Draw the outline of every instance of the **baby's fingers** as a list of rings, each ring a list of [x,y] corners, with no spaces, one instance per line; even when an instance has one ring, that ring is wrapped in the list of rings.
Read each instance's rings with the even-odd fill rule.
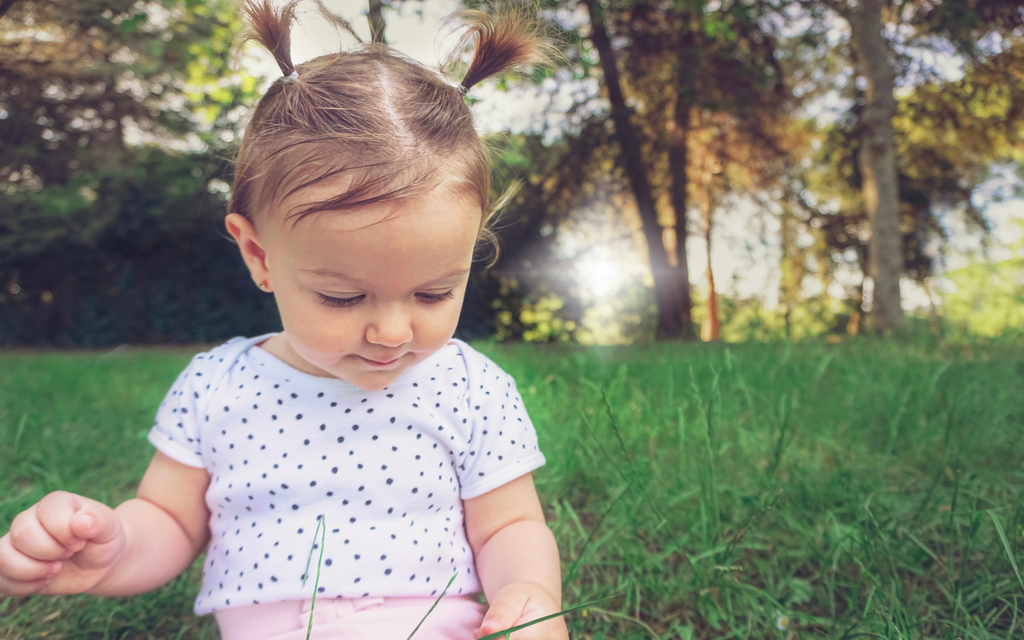
[[[10,528],[8,544],[15,550],[35,560],[44,561],[60,560],[68,557],[75,551],[65,546],[48,531],[38,517],[38,504],[33,506],[16,516]]]
[[[84,507],[83,498],[74,494],[62,491],[56,491],[47,495],[28,511],[34,511],[36,517],[44,529],[66,549],[72,552],[78,552],[85,544],[85,540],[75,535],[72,531],[71,526],[72,520],[76,513]]]
[[[20,552],[12,546],[9,533],[0,539],[0,592],[13,596],[18,596],[33,593],[43,588],[48,580],[58,573],[61,567],[61,562],[45,562],[33,559]]]
[[[113,541],[123,534],[122,523],[114,511],[106,505],[83,497],[83,508],[75,513],[70,523],[70,530],[78,539],[87,540],[92,543],[102,545]]]
[[[474,635],[474,640],[514,626],[521,613],[524,603],[499,597],[489,608],[480,627]]]
[[[104,544],[117,538],[121,532],[120,522],[111,508],[97,501],[65,492],[55,492],[48,495],[36,505],[36,515],[43,526],[64,547],[74,552],[80,551],[88,542]]]

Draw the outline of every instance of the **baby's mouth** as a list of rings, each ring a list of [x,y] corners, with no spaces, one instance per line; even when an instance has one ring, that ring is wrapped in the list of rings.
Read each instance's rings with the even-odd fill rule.
[[[383,361],[372,360],[361,356],[357,356],[362,360],[368,364],[372,366],[381,367],[385,367],[393,364],[397,362],[401,357],[395,358],[387,361]]]

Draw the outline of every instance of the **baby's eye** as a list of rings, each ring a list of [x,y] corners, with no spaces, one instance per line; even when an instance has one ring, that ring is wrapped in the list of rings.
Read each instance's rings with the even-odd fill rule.
[[[366,296],[362,295],[349,298],[339,298],[329,297],[319,293],[317,293],[318,300],[324,305],[332,307],[346,307],[355,305]]]
[[[424,302],[431,303],[435,303],[454,299],[454,295],[453,290],[448,290],[450,291],[440,294],[420,293],[418,294]]]

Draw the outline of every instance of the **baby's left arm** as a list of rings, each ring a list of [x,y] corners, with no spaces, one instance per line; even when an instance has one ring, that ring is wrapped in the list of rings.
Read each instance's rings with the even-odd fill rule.
[[[475,639],[561,611],[561,578],[559,554],[554,537],[545,522],[541,506],[530,473],[486,493],[464,501],[465,520],[468,539],[474,553],[477,570],[490,606],[482,626],[474,635]],[[514,633],[511,640],[568,640],[564,618],[558,617]]]

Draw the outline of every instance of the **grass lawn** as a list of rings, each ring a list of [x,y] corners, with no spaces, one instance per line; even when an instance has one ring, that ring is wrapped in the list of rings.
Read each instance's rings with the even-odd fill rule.
[[[838,344],[657,345],[622,349],[476,344],[516,378],[549,463],[533,474],[563,558],[564,608],[616,594],[615,598],[567,618],[572,639],[688,638],[966,638],[1011,640],[1024,634],[1024,456],[1024,354],[1019,345],[925,346],[862,339]],[[0,354],[0,532],[6,532],[14,516],[54,489],[81,493],[114,506],[132,495],[154,449],[144,439],[165,392],[195,350],[130,349],[99,357],[99,353]],[[218,638],[212,619],[197,619],[191,611],[201,572],[201,559],[184,575],[150,594],[120,600],[79,596],[0,599],[0,640],[65,639]]]

